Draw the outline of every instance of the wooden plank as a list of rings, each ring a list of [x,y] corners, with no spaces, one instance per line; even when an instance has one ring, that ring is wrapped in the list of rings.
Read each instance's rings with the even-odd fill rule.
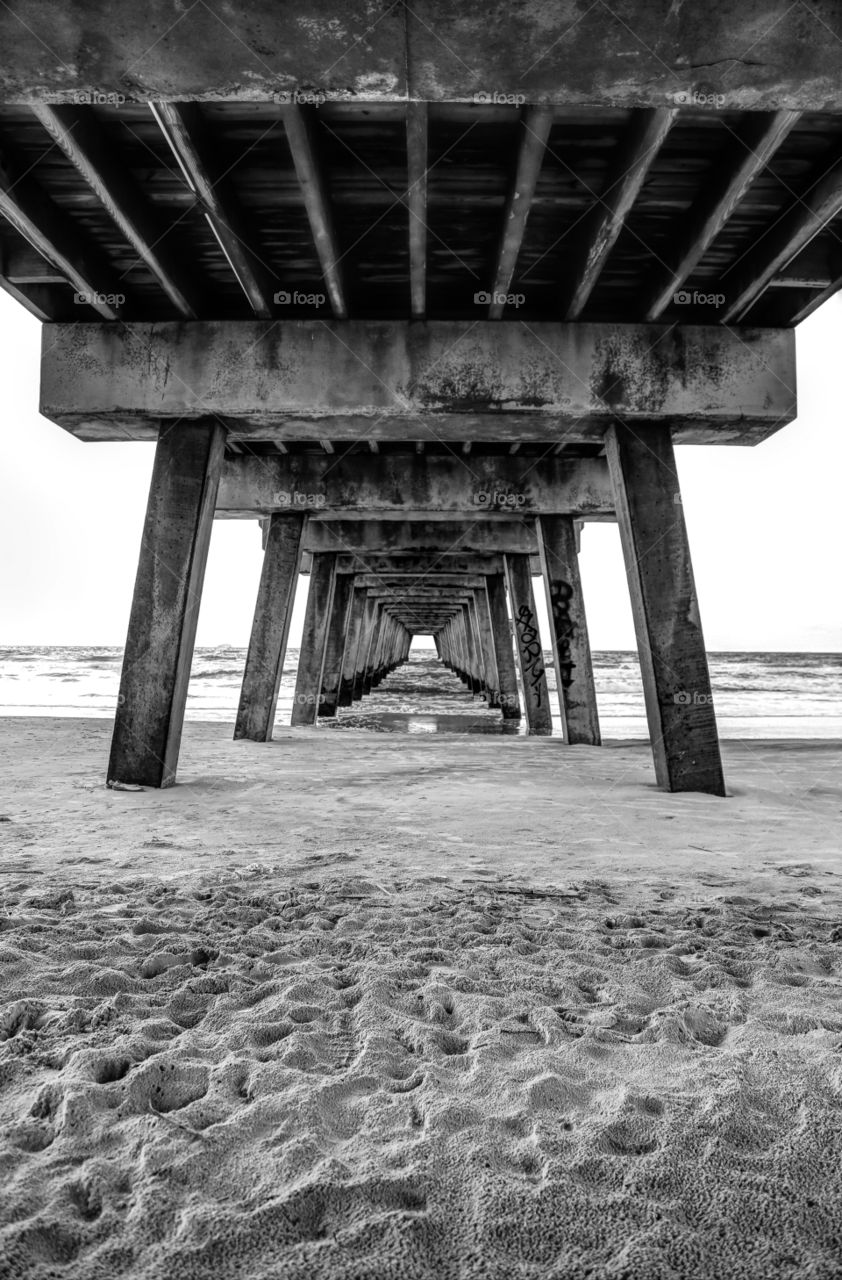
[[[214,419],[162,430],[156,450],[124,656],[107,781],[166,788],[175,782],[185,704],[220,470],[224,451],[224,429]]]
[[[604,188],[594,205],[591,216],[586,220],[582,246],[579,250],[572,284],[564,313],[568,321],[578,319],[588,302],[601,273],[662,144],[678,113],[676,109],[656,108],[635,111],[627,133],[619,148]]]
[[[523,109],[515,174],[505,207],[502,233],[495,266],[492,296],[487,317],[494,320],[502,318],[514,275],[530,210],[554,116],[553,108],[545,106],[530,106]]]
[[[67,278],[55,269],[41,254],[36,252],[28,246],[22,249],[4,250],[0,256],[2,260],[2,270],[9,282],[15,285],[28,284],[43,285],[52,284],[67,285]]]
[[[48,322],[56,319],[59,311],[59,306],[52,290],[42,286],[21,285],[14,282],[0,272],[0,288],[9,296],[42,322]]]
[[[807,192],[788,206],[787,210],[756,238],[754,247],[738,262],[721,274],[717,283],[717,291],[725,293],[726,301],[721,318],[724,324],[738,323],[745,316],[777,274],[835,217],[842,211],[842,158],[838,160],[821,175],[816,175]]]
[[[656,279],[642,308],[646,320],[652,322],[660,317],[747,193],[752,183],[769,163],[800,117],[799,111],[784,111],[749,113],[744,129],[730,147],[726,157],[717,159],[703,183],[699,196],[682,222],[682,234],[674,250],[666,252],[671,266],[655,273]]]
[[[299,660],[291,718],[292,726],[315,724],[321,690],[327,633],[331,615],[335,578],[335,553],[314,554],[299,655]]]
[[[504,558],[506,576],[515,641],[515,648],[520,672],[526,722],[529,734],[552,734],[552,720],[540,632],[533,591],[529,560],[527,556],[507,554]]]
[[[212,145],[207,138],[200,109],[195,103],[150,102],[150,108],[178,163],[188,185],[198,199],[223,253],[257,317],[267,319],[274,313],[273,290],[268,270],[258,258],[250,242],[243,215],[230,183],[220,172],[212,157]]]
[[[414,319],[424,319],[426,314],[427,243],[428,103],[412,100],[407,105],[406,131],[407,137],[407,202],[409,221],[410,296],[411,313]]]
[[[74,290],[80,305],[89,305],[105,320],[114,321],[123,315],[126,301],[125,287],[94,244],[89,244],[83,234],[73,227],[68,217],[21,166],[16,166],[0,154],[0,213],[30,245],[62,275]],[[15,297],[14,287],[10,283],[5,290]],[[27,294],[17,294],[21,302]]]
[[[198,290],[167,243],[167,228],[129,172],[121,167],[98,127],[90,110],[83,107],[57,106],[40,103],[33,106],[33,113],[81,175],[177,310],[186,319],[197,319],[201,311]]]
[[[306,519],[304,514],[274,515],[270,520],[258,593],[233,738],[264,741],[271,741],[280,684],[282,677],[300,564],[302,541]]]
[[[281,106],[280,110],[312,234],[334,316],[339,319],[347,318],[348,306],[341,268],[341,256],[335,231],[328,192],[318,152],[315,118],[316,108],[303,106],[293,102]]]
[[[577,551],[577,540],[574,519],[563,516],[543,516],[537,521],[542,573],[546,596],[559,704],[565,742],[599,746],[601,741],[592,662]]]
[[[671,438],[666,425],[632,430],[618,423],[607,435],[607,453],[614,483],[619,526],[631,598],[656,775],[659,785],[669,791],[697,791],[723,796],[725,790],[706,654]]]

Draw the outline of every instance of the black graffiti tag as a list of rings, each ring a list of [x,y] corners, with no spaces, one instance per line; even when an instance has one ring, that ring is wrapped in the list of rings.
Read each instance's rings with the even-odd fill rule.
[[[541,685],[545,672],[538,628],[534,624],[534,616],[528,605],[524,604],[519,609],[515,621],[519,633],[521,657],[524,679],[524,683],[528,679],[537,696],[537,705],[541,706]]]

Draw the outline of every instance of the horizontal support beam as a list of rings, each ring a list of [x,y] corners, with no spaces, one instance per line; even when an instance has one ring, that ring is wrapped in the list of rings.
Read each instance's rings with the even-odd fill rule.
[[[8,103],[48,97],[65,101],[154,98],[269,101],[281,90],[289,100],[299,88],[306,102],[328,97],[386,101],[462,99],[472,103],[525,102],[584,103],[591,107],[663,106],[696,101],[721,108],[793,107],[825,111],[842,110],[842,59],[835,8],[793,4],[791,0],[709,0],[704,12],[667,0],[627,3],[618,11],[603,4],[522,6],[490,5],[481,0],[413,0],[412,4],[372,6],[369,0],[284,0],[258,0],[223,8],[205,3],[175,7],[170,0],[111,0],[107,8],[90,0],[64,0],[59,10],[46,0],[29,0],[25,6],[0,5],[0,46],[4,51],[0,95]]]
[[[792,331],[692,326],[494,322],[232,321],[224,322],[49,325],[44,329],[40,409],[43,415],[85,439],[153,438],[161,419],[187,420],[213,413],[226,423],[232,439],[408,439],[568,441],[599,438],[616,418],[628,423],[669,422],[675,443],[753,443],[768,436],[796,415],[794,337]]]
[[[434,593],[443,588],[459,587],[466,589],[480,589],[486,584],[483,575],[450,574],[444,573],[410,577],[400,577],[393,579],[387,575],[361,574],[355,576],[354,585],[367,590],[372,595],[385,591],[391,594],[410,594],[418,592],[423,593],[430,591]]]
[[[388,576],[390,581],[402,577],[422,577],[428,574],[449,573],[488,574],[502,572],[502,558],[499,554],[479,555],[464,555],[440,553],[421,557],[405,553],[389,557],[374,553],[362,555],[337,555],[336,573],[372,574]]]
[[[366,521],[331,520],[308,520],[302,546],[309,552],[363,553],[371,551],[383,554],[406,551],[419,555],[433,553],[480,552],[538,553],[537,536],[533,522],[490,515],[450,522],[370,520]]]
[[[217,512],[233,511],[266,514],[287,509],[300,512],[310,510],[376,514],[408,510],[450,514],[502,512],[522,514],[612,515],[614,501],[605,458],[565,459],[554,457],[535,459],[473,456],[468,465],[455,456],[409,455],[350,455],[340,459],[308,454],[278,457],[236,457],[226,460],[217,503]]]

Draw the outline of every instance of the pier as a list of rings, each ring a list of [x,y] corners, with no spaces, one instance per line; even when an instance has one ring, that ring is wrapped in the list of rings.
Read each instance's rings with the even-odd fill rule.
[[[249,519],[263,526],[264,557],[234,736],[260,743],[271,740],[298,575],[310,578],[291,724],[313,727],[355,703],[406,659],[414,636],[433,636],[438,657],[488,708],[542,736],[559,715],[567,746],[601,744],[578,549],[583,524],[617,521],[626,566],[657,785],[668,790],[726,793],[706,653],[674,453],[675,445],[760,445],[797,415],[794,327],[842,285],[838,230],[842,211],[842,57],[811,23],[794,50],[791,12],[784,4],[713,5],[721,20],[714,34],[666,5],[633,6],[634,32],[602,10],[566,32],[561,16],[516,29],[478,4],[395,6],[371,25],[354,6],[309,28],[294,6],[247,5],[234,22],[224,68],[152,5],[168,33],[156,45],[129,5],[116,3],[114,40],[97,56],[84,40],[84,4],[69,2],[52,59],[8,8],[0,13],[6,61],[0,95],[0,285],[43,322],[40,412],[83,441],[155,441],[156,452],[127,637],[107,780],[160,788],[174,783],[205,568],[214,519]],[[550,706],[535,591],[546,598],[558,707]],[[740,59],[762,28],[761,51],[748,65]]]

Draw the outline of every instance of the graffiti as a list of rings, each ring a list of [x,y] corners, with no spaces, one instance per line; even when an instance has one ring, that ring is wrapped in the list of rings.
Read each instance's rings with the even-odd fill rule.
[[[543,681],[545,673],[540,637],[532,611],[527,604],[522,604],[519,609],[515,619],[518,634],[524,685],[528,682],[535,692],[538,706],[541,706]]]
[[[572,683],[575,664],[572,659],[572,646],[576,633],[576,625],[570,613],[573,591],[569,583],[554,578],[550,585],[550,600],[552,621],[557,647],[559,674],[562,686],[566,691]]]

